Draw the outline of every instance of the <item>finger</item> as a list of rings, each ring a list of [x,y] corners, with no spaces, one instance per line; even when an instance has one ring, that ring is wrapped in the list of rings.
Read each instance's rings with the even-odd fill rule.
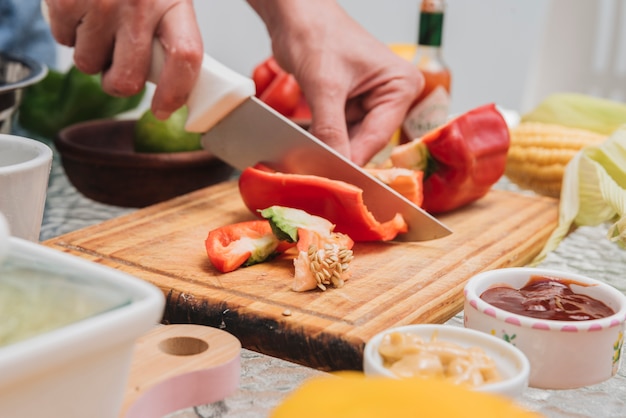
[[[76,31],[76,39],[74,51],[74,62],[77,68],[88,74],[95,74],[104,71],[111,63],[115,39],[114,30],[110,23],[115,14],[111,7],[106,7],[106,2],[100,2],[85,15],[79,24]]]
[[[119,29],[115,36],[113,52],[111,58],[110,65],[102,71],[102,85],[104,90],[111,95],[123,97],[135,94],[141,91],[145,85],[150,61],[151,35],[154,31],[147,31],[144,33],[137,33],[132,29],[128,27],[124,27]]]
[[[348,158],[350,157],[350,147],[345,116],[345,95],[340,93],[334,94],[322,94],[308,95],[310,104],[312,117],[310,132],[319,139],[329,146]]]
[[[402,77],[388,76],[386,81],[372,88],[370,93],[364,95],[359,102],[363,115],[362,120],[349,128],[352,158],[355,163],[361,165],[366,164],[378,152],[385,147],[395,132],[401,125],[410,104],[414,99],[417,85],[417,91],[421,91],[424,82],[421,73],[411,66],[406,66]],[[407,64],[403,60],[399,64]]]
[[[391,105],[381,105],[368,112],[362,120],[350,128],[350,153],[352,161],[356,164],[362,166],[369,162],[376,154],[386,146],[396,130],[401,124],[403,112],[395,106]]]
[[[158,38],[163,46],[165,53],[165,61],[156,88],[152,104],[152,110],[155,115],[162,119],[167,117],[174,111],[186,103],[198,76],[203,56],[203,47],[201,34],[197,24],[192,2],[183,2],[168,11],[161,21],[158,30]]]
[[[41,10],[48,16],[46,16],[49,22],[51,33],[58,43],[67,46],[74,47],[76,39],[76,30],[82,17],[85,13],[83,3],[75,0],[68,0],[60,2],[50,0],[46,0],[46,7]]]

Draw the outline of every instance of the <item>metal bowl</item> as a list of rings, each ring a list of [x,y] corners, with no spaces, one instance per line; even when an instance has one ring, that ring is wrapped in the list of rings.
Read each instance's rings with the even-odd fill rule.
[[[11,121],[12,117],[20,103],[23,89],[38,82],[46,76],[48,70],[45,65],[34,60],[24,57],[19,57],[9,54],[0,52],[0,133],[9,133],[11,130]]]

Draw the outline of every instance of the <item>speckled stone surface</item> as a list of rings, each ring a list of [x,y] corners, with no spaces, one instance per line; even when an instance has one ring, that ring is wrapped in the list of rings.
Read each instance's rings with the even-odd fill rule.
[[[233,396],[216,403],[183,410],[169,415],[168,418],[268,417],[275,406],[306,379],[322,374],[322,372],[244,349],[242,353],[242,371],[240,388]],[[543,267],[575,272],[603,280],[626,293],[626,252],[606,239],[607,224],[594,227],[581,227],[569,235],[539,266]],[[578,417],[608,418],[626,417],[626,366],[623,362],[618,375],[603,383],[575,390],[561,390],[557,391],[528,389],[518,402],[523,406],[553,418]],[[55,152],[41,235],[42,241],[113,218],[132,212],[134,209],[122,208],[100,204],[82,196],[69,184]],[[520,191],[504,177],[495,187],[503,189]],[[453,325],[462,326],[462,312],[448,322]]]

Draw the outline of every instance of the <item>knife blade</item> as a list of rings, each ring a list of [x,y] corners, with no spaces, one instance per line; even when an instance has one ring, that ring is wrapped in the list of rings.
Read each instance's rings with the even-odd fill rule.
[[[350,183],[362,189],[364,203],[377,220],[385,222],[400,212],[409,226],[407,233],[397,235],[396,241],[424,241],[444,237],[452,232],[441,222],[314,136],[255,97],[255,86],[252,80],[232,70],[205,54],[200,74],[187,102],[189,112],[186,128],[189,132],[202,132],[202,146],[219,158],[241,171],[260,162],[277,171],[294,174],[305,174],[321,176]],[[153,54],[149,79],[156,83],[166,57],[161,46],[156,40],[153,45]]]

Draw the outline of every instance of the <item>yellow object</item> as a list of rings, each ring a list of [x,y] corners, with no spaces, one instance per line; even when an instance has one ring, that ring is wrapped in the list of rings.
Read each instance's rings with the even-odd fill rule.
[[[417,45],[412,43],[392,43],[388,44],[389,48],[395,53],[399,56],[411,62],[413,61],[417,49]]]
[[[343,372],[333,376],[318,377],[307,381],[271,413],[270,418],[336,418],[375,418],[384,417],[403,418],[407,417],[434,418],[456,418],[467,417],[496,418],[523,418],[540,417],[540,415],[521,408],[507,398],[491,394],[478,392],[441,380],[431,379],[394,379],[382,377],[366,377],[360,372]]]
[[[586,130],[567,127],[558,125],[535,122],[523,122],[510,129],[511,139],[505,174],[512,182],[525,189],[532,190],[540,194],[559,198],[565,167],[578,151],[588,145],[597,144],[607,139],[605,135]]]
[[[417,45],[410,43],[392,43],[388,44],[389,48],[397,55],[406,60],[412,62],[415,56],[417,49]],[[400,137],[400,128],[394,132],[394,133],[390,139],[389,144],[392,146],[398,145]]]

